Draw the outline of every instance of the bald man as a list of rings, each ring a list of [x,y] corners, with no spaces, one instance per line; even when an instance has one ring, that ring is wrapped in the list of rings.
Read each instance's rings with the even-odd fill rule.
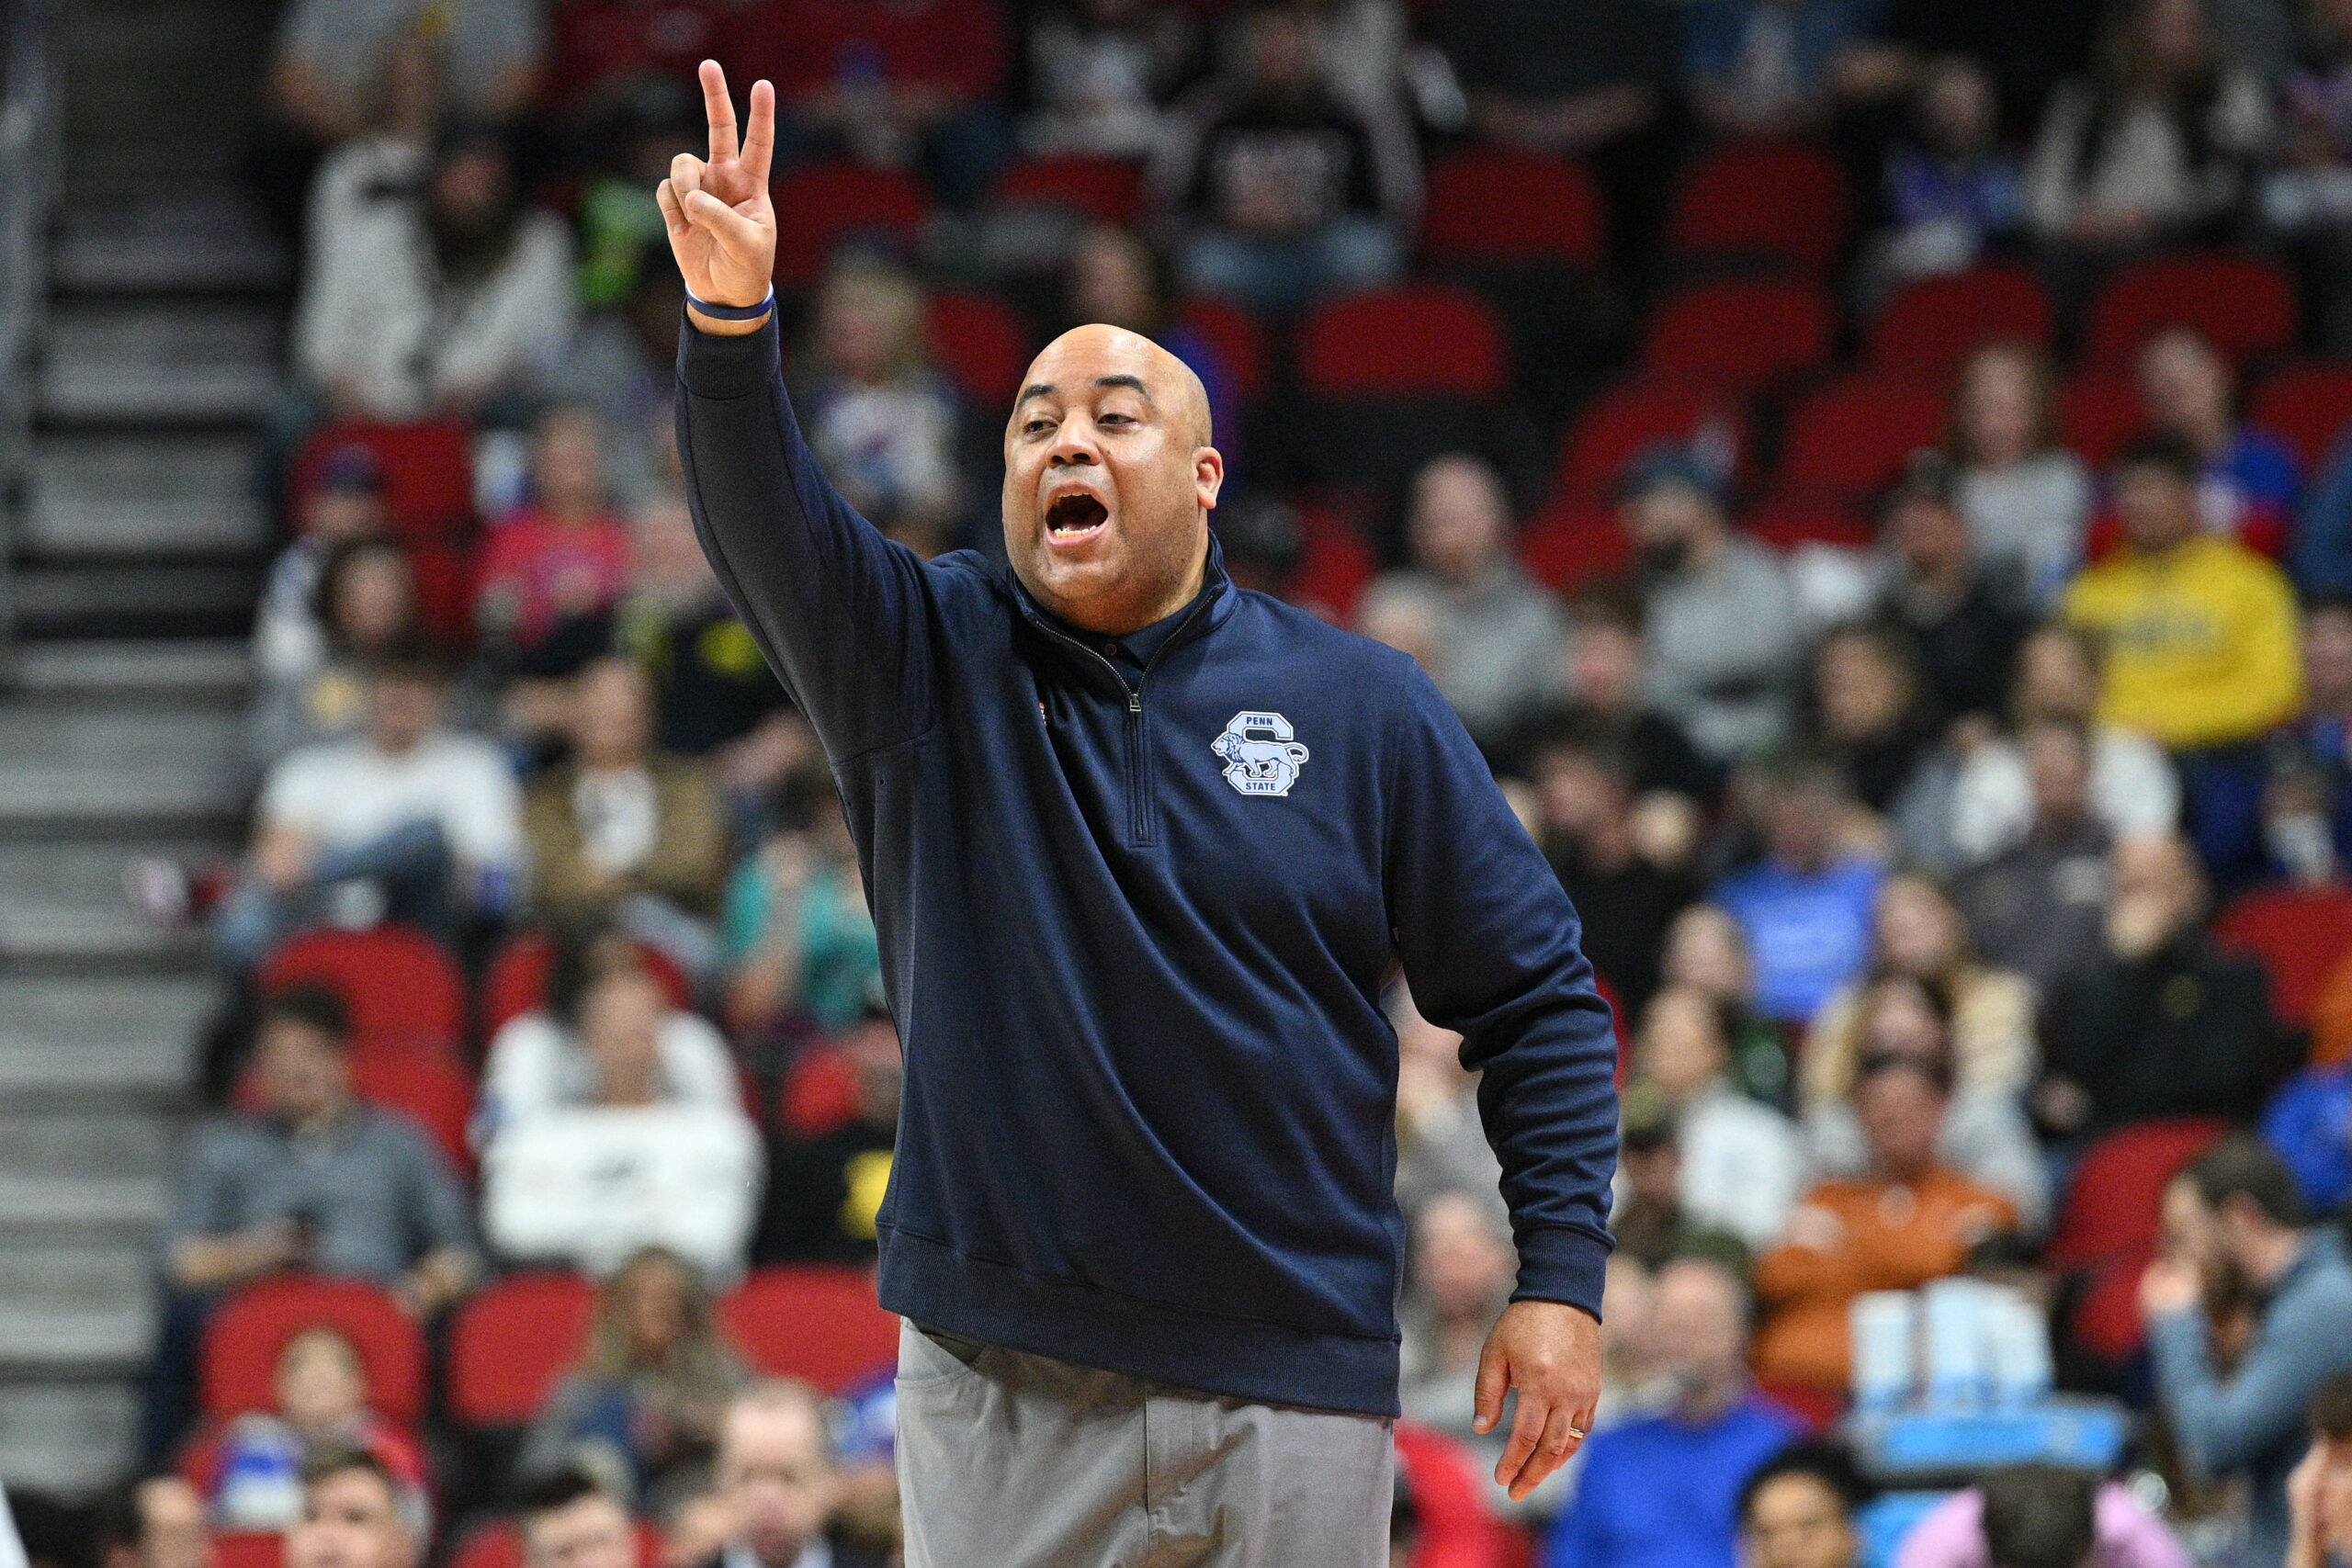
[[[1152,342],[1102,325],[1065,333],[1030,367],[1004,432],[1006,571],[968,552],[923,562],[858,518],[816,468],[784,393],[769,288],[778,220],[767,193],[775,97],[756,84],[741,147],[723,76],[703,65],[711,156],[681,156],[658,194],[691,299],[680,351],[679,437],[695,522],[720,579],[827,749],[863,861],[906,1064],[896,1156],[877,1224],[882,1304],[902,1315],[896,1438],[910,1568],[1374,1567],[1387,1561],[1402,1229],[1392,1191],[1397,1047],[1380,995],[1400,964],[1426,1016],[1463,1034],[1515,1224],[1519,1287],[1487,1341],[1476,1392],[1484,1427],[1510,1421],[1498,1477],[1523,1496],[1582,1439],[1600,1382],[1597,1324],[1614,1148],[1613,1044],[1570,908],[1444,701],[1408,658],[1228,582],[1207,524],[1224,476],[1199,381]]]

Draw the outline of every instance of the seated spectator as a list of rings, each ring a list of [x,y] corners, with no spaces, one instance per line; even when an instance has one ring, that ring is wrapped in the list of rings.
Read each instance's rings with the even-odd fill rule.
[[[1892,547],[1893,571],[1885,604],[1890,615],[1909,634],[1929,710],[1938,720],[1996,716],[2007,700],[2018,649],[2031,625],[2016,605],[2016,596],[1986,574],[1962,510],[1962,473],[1939,456],[1917,459],[1882,513],[1881,537]]]
[[[2012,1097],[2029,1087],[2034,1076],[2034,998],[2030,984],[2014,973],[1976,960],[1957,908],[1934,884],[1916,874],[1891,876],[1881,888],[1871,916],[1870,968],[1835,994],[1812,1020],[1801,1055],[1800,1102],[1808,1113],[1848,1099],[1860,1055],[1864,1055],[1863,995],[1877,982],[1891,978],[1912,978],[1949,999],[1951,1055],[1956,1089]]]
[[[2042,611],[2054,608],[2083,552],[2094,497],[2090,478],[2080,459],[2059,445],[2051,369],[2045,355],[2029,344],[2001,343],[1977,349],[1965,362],[1959,378],[1949,452],[1959,469],[1954,499],[1984,569],[2021,607]]]
[[[2316,344],[2335,355],[2352,348],[2352,291],[2346,288],[2352,263],[2352,119],[2344,107],[2352,90],[2352,7],[2335,0],[2302,6],[2302,45],[2282,85],[2280,133],[2261,183],[2257,208],[2264,228],[2296,268],[2306,323]]]
[[[2184,440],[2203,463],[2198,499],[2199,522],[2206,531],[2232,536],[2263,556],[2278,559],[2286,554],[2299,498],[2300,472],[2292,451],[2279,437],[2238,421],[2233,372],[2227,362],[2194,330],[2177,326],[2157,334],[2141,351],[2136,367],[2137,381],[2152,430]]]
[[[361,1280],[390,1290],[412,1315],[426,1319],[460,1294],[475,1276],[475,1259],[463,1192],[432,1140],[406,1117],[356,1101],[350,1085],[348,1021],[339,997],[316,986],[295,986],[265,1004],[250,1077],[256,1106],[200,1128],[190,1147],[165,1245],[167,1280],[178,1292],[216,1293],[288,1268]]]
[[[1887,224],[1873,240],[1871,270],[1875,287],[1887,291],[1915,278],[1965,271],[1982,258],[1989,246],[2018,231],[2024,220],[2023,196],[2017,162],[2001,145],[1997,89],[1985,67],[1965,55],[1945,55],[1925,62],[1913,93],[1909,130],[1888,148],[1883,168]]]
[[[2200,1479],[2245,1476],[2253,1493],[2242,1562],[2251,1568],[2277,1568],[2286,1558],[2290,1535],[2286,1481],[2309,1445],[2305,1411],[2321,1385],[2352,1367],[2352,1260],[2336,1228],[2309,1224],[2291,1174],[2281,1161],[2251,1134],[2233,1134],[2199,1157],[2165,1192],[2163,1252],[2142,1279],[2141,1298],[2154,1368],[2155,1396],[2185,1466]],[[2222,1371],[2211,1346],[2209,1317],[2225,1291],[2250,1294],[2254,1322],[2234,1363]]]
[[[1412,481],[1408,507],[1408,567],[1383,574],[1367,589],[1359,615],[1377,618],[1385,600],[1415,599],[1437,634],[1429,672],[1475,739],[1491,754],[1509,733],[1552,696],[1566,626],[1555,599],[1529,577],[1510,550],[1516,525],[1501,476],[1485,459],[1457,452],[1430,459]]]
[[[2087,1136],[2148,1118],[2178,1115],[2250,1117],[2256,1108],[2272,1032],[2264,972],[2254,961],[2219,950],[2204,930],[2205,886],[2189,848],[2176,838],[2128,840],[2116,847],[2103,947],[2085,967],[2056,976],[2041,1010],[2043,1077],[2032,1092],[2034,1114],[2045,1132],[2058,1137]]]
[[[792,769],[816,756],[815,739],[722,592],[697,539],[684,498],[672,491],[642,505],[632,516],[630,584],[615,615],[613,645],[639,661],[653,682],[661,749],[701,759],[730,799],[747,801],[764,797]]]
[[[707,776],[695,760],[653,750],[653,692],[640,667],[622,658],[605,658],[586,666],[572,683],[571,753],[533,785],[525,799],[524,821],[532,874],[532,904],[540,914],[561,926],[612,920],[670,955],[690,976],[710,968],[717,953],[712,924],[726,868],[727,833],[724,808]]]
[[[2000,1467],[1978,1484],[1953,1494],[1933,1508],[1904,1537],[1892,1568],[2077,1568],[2089,1560],[2116,1568],[2191,1568],[2193,1560],[2157,1517],[2143,1506],[2124,1485],[2084,1471],[2037,1463]]]
[[[274,46],[269,85],[274,112],[319,145],[333,145],[383,123],[389,108],[388,95],[405,52],[430,52],[436,97],[450,112],[481,121],[503,120],[528,108],[543,77],[548,39],[540,8],[523,0],[473,0],[451,13],[437,13],[428,0],[402,0],[388,6],[367,0],[298,0],[285,8]]]
[[[430,1508],[426,1501],[368,1450],[344,1449],[316,1454],[302,1469],[301,1518],[284,1534],[284,1568],[420,1568],[431,1532]]]
[[[371,449],[356,443],[335,447],[322,461],[308,491],[295,498],[289,541],[272,562],[254,616],[253,649],[255,676],[263,682],[290,682],[308,677],[327,657],[328,634],[319,588],[328,560],[340,546],[380,534],[388,524],[379,464]]]
[[[787,157],[840,150],[867,164],[892,167],[918,165],[944,199],[962,207],[984,195],[1004,152],[1005,130],[992,101],[1007,65],[1004,20],[994,0],[902,0],[881,7],[857,0],[780,0],[775,5],[740,8],[727,62],[730,73],[743,83],[765,77],[776,85],[780,149]]]
[[[582,1466],[567,1464],[534,1472],[516,1489],[514,1517],[522,1550],[522,1568],[640,1568],[640,1552],[636,1526],[628,1508]]]
[[[1758,1010],[1755,969],[1745,934],[1738,921],[1716,904],[1699,903],[1687,906],[1668,928],[1659,973],[1664,984],[1697,990],[1713,1000],[1724,1022],[1731,1046],[1731,1075],[1743,1091],[1759,1102],[1778,1108],[1786,1107],[1792,1089],[1789,1061],[1781,1030]]]
[[[349,739],[301,748],[273,765],[263,785],[246,871],[216,916],[213,940],[223,961],[241,974],[257,965],[287,935],[324,919],[361,927],[389,917],[454,941],[466,916],[497,914],[510,898],[521,848],[517,790],[507,764],[494,747],[440,727],[448,670],[435,652],[411,644],[380,656],[367,676],[367,730]]]
[[[1755,963],[1758,1007],[1766,1017],[1789,1025],[1805,1021],[1869,961],[1871,912],[1884,872],[1876,859],[1849,851],[1843,840],[1849,802],[1840,771],[1820,759],[1793,755],[1756,770],[1756,795],[1765,850],[1762,860],[1718,883],[1710,897],[1739,923]]]
[[[534,659],[566,625],[600,617],[618,600],[628,580],[629,543],[626,526],[609,507],[600,453],[604,435],[592,412],[582,406],[559,406],[541,417],[533,434],[530,502],[491,529],[481,569],[474,617],[480,633],[492,647],[537,673],[565,673],[542,668]]]
[[[2291,1532],[2284,1568],[2324,1568],[2352,1561],[2352,1375],[2338,1374],[2321,1386],[2307,1407],[2312,1437],[2309,1449],[2287,1485]]]
[[[1848,0],[1695,0],[1685,28],[1685,64],[1689,95],[1703,128],[1722,138],[1783,138],[1800,135],[1822,124],[1835,107],[1836,63],[1842,50],[1861,39],[1871,7]]]
[[[1832,629],[1816,644],[1811,663],[1812,741],[1822,756],[1840,769],[1856,801],[1878,815],[1900,814],[1907,805],[1906,795],[1932,741],[1933,718],[1920,665],[1906,633],[1894,627],[1854,625]]]
[[[2308,1209],[2313,1213],[2328,1213],[2352,1201],[2352,1064],[2306,1067],[2278,1090],[2262,1114],[2261,1132],[2266,1141],[2292,1171]]]
[[[656,1068],[664,1097],[689,1104],[740,1110],[741,1091],[725,1040],[709,1022],[696,1014],[670,1005],[634,943],[609,927],[590,925],[559,931],[542,1006],[511,1019],[494,1036],[486,1057],[475,1122],[476,1141],[485,1143],[517,1122],[552,1111],[594,1105],[599,1098],[602,1066],[586,1036],[586,1020],[591,996],[608,987],[654,1009]]]
[[[1682,1198],[1682,1163],[1676,1112],[1662,1092],[1646,1081],[1635,1080],[1625,1087],[1621,1112],[1619,1174],[1614,1185],[1611,1228],[1616,1245],[1613,1255],[1654,1270],[1677,1257],[1710,1257],[1744,1276],[1752,1256],[1747,1244],[1731,1232],[1704,1223],[1686,1209]]]
[[[769,1178],[754,1246],[757,1262],[873,1262],[877,1253],[876,1219],[891,1170],[904,1073],[898,1032],[886,1009],[872,1004],[843,1037],[840,1046],[853,1071],[855,1086],[855,1114],[842,1125],[810,1136],[783,1136],[772,1146]]]
[[[1935,1156],[1951,1092],[1948,1074],[1914,1059],[1886,1055],[1864,1060],[1852,1094],[1867,1149],[1867,1169],[1860,1178],[1834,1178],[1817,1185],[1794,1213],[1782,1244],[1758,1259],[1754,1278],[1765,1318],[1755,1353],[1758,1373],[1767,1381],[1843,1394],[1850,1380],[1849,1310],[1854,1298],[1871,1290],[1908,1290],[1962,1271],[1975,1243],[2016,1226],[2009,1200],[1941,1165]]]
[[[1026,84],[1018,136],[1024,151],[1035,157],[1071,155],[1141,160],[1151,153],[1160,134],[1162,109],[1197,57],[1199,43],[1194,18],[1179,10],[1142,0],[1056,0],[1036,8],[1025,24]]]
[[[2030,816],[2021,840],[1965,872],[1952,885],[1952,902],[1964,916],[1973,945],[1988,963],[2021,975],[2045,994],[2057,978],[2093,959],[2103,942],[2112,834],[2095,814],[2091,796],[2092,743],[2081,724],[2046,717],[2026,728],[2018,747],[2029,781]]]
[[[214,1551],[202,1497],[185,1477],[170,1472],[148,1472],[110,1491],[102,1499],[98,1509],[96,1568],[213,1568]]]
[[[747,1036],[767,1035],[793,1021],[829,1032],[847,1028],[859,1018],[880,984],[880,956],[859,860],[830,775],[816,766],[806,766],[786,779],[775,803],[774,832],[737,867],[728,886],[721,945],[728,975],[728,1017]]]
[[[1844,1449],[1832,1443],[1800,1442],[1785,1449],[1751,1475],[1738,1496],[1739,1568],[1860,1568],[1863,1548],[1856,1517],[1870,1498],[1870,1490]]]
[[[428,1483],[423,1456],[413,1440],[384,1422],[368,1409],[367,1380],[357,1351],[341,1332],[322,1325],[296,1333],[278,1352],[274,1379],[275,1409],[245,1413],[190,1454],[183,1469],[207,1497],[213,1526],[223,1531],[282,1531],[301,1518],[303,1469],[315,1456],[350,1449],[371,1454],[407,1489],[423,1495]]]
[[[1645,649],[1640,602],[1629,592],[1594,591],[1570,605],[1570,632],[1563,662],[1562,700],[1556,710],[1536,720],[1539,730],[1572,724],[1619,743],[1631,763],[1635,797],[1646,807],[1665,801],[1678,816],[1690,817],[1690,830],[1696,836],[1696,809],[1715,800],[1718,781],[1679,724],[1649,705],[1645,691]]]
[[[810,445],[843,497],[886,534],[927,558],[946,547],[950,523],[962,497],[956,464],[956,410],[952,395],[927,361],[921,290],[911,276],[894,265],[852,256],[833,266],[818,295],[806,367],[796,378],[795,402]]]
[[[691,123],[637,129],[630,144],[631,168],[593,183],[579,201],[583,250],[580,289],[588,309],[560,358],[543,378],[541,389],[553,406],[583,409],[594,418],[601,438],[599,470],[615,507],[633,512],[677,486],[673,402],[678,335],[684,321],[684,284],[672,256],[657,208],[647,206],[645,193],[667,175],[670,156],[704,134],[701,106],[680,92],[679,107],[691,107]]]
[[[1233,383],[1232,369],[1213,341],[1175,315],[1170,283],[1160,257],[1133,230],[1098,223],[1086,230],[1070,251],[1064,271],[1060,321],[1065,328],[1098,322],[1118,326],[1148,337],[1183,362],[1199,378],[1207,399],[1217,449],[1227,461],[1227,492],[1215,523],[1227,551],[1229,570],[1234,565],[1231,507],[1243,434],[1239,392]]]
[[[1386,1009],[1398,1041],[1396,1196],[1402,1212],[1416,1214],[1422,1203],[1442,1193],[1493,1194],[1492,1212],[1507,1219],[1499,1196],[1500,1167],[1486,1139],[1476,1100],[1477,1076],[1463,1067],[1460,1056],[1462,1035],[1430,1023],[1419,1012],[1408,987],[1400,981],[1387,993]]]
[[[1620,519],[1634,545],[1641,571],[1645,671],[1649,705],[1679,725],[1707,760],[1723,764],[1782,743],[1789,732],[1802,636],[1784,568],[1767,547],[1734,531],[1724,509],[1722,476],[1673,448],[1654,448],[1636,462],[1623,485]]]
[[[1177,99],[1146,174],[1146,199],[1175,241],[1180,276],[1189,290],[1232,298],[1268,311],[1295,311],[1316,295],[1380,284],[1397,274],[1419,204],[1419,169],[1409,128],[1388,103],[1349,103],[1326,82],[1317,55],[1314,19],[1299,0],[1252,0],[1233,19],[1229,67]]]
[[[2049,96],[2027,168],[2027,197],[2032,227],[2045,245],[2093,263],[2189,236],[2225,212],[2239,197],[2241,162],[2257,151],[2268,133],[2267,107],[2261,81],[2221,57],[2205,8],[2198,0],[2133,0],[2109,9],[2095,74],[2064,82]]]
[[[1996,1084],[1956,1084],[1940,1124],[1935,1152],[1939,1163],[2010,1201],[2022,1233],[2038,1235],[2049,1217],[2050,1200],[2045,1166],[2014,1090]],[[1860,989],[1853,1009],[1855,1062],[1899,1059],[1917,1063],[1939,1075],[1953,1073],[1955,1022],[1950,990],[1943,982],[1903,973],[1887,973]],[[1805,1151],[1816,1175],[1860,1177],[1868,1168],[1868,1146],[1850,1091],[1808,1105],[1804,1116]]]
[[[253,761],[264,770],[300,747],[350,739],[361,730],[366,719],[365,687],[368,670],[374,661],[419,638],[414,571],[407,550],[394,539],[372,536],[338,542],[320,562],[306,618],[319,638],[300,662],[289,656],[256,682],[248,743]],[[289,642],[291,627],[282,627]]]
[[[594,1272],[608,1269],[645,1246],[665,1247],[716,1277],[740,1270],[751,1232],[762,1161],[756,1134],[734,1096],[721,1099],[671,1068],[684,1054],[665,1047],[665,1036],[675,1039],[675,1014],[658,983],[639,964],[609,963],[593,972],[578,1004],[577,1033],[588,1072],[582,1100],[514,1114],[493,1064],[493,1100],[483,1154],[483,1227],[490,1240],[507,1258],[564,1260]]]
[[[715,1321],[709,1290],[686,1260],[656,1247],[634,1254],[600,1287],[582,1361],[565,1373],[526,1440],[516,1466],[520,1473],[557,1473],[572,1466],[616,1470],[652,1507],[682,1486],[698,1483],[713,1454],[721,1414],[748,1374]]]
[[[2323,600],[2306,606],[2301,645],[2303,700],[2301,714],[2266,741],[2263,822],[2263,866],[2267,874],[2312,887],[2334,883],[2352,859],[2352,604]]]
[[[791,1381],[767,1381],[754,1384],[730,1400],[722,1418],[715,1478],[717,1491],[732,1517],[727,1544],[716,1559],[696,1568],[805,1568],[813,1548],[836,1568],[880,1568],[880,1560],[854,1546],[834,1529],[839,1510],[841,1484],[822,1406],[814,1390]]]
[[[1671,989],[1659,992],[1645,1009],[1634,1065],[1637,1076],[1658,1092],[1674,1113],[1679,1168],[1678,1196],[1686,1222],[1736,1235],[1750,1249],[1759,1249],[1777,1239],[1803,1187],[1806,1163],[1796,1128],[1785,1116],[1738,1093],[1728,1078],[1728,1042],[1722,1013],[1712,1000],[1695,990]]]
[[[1718,1263],[1689,1258],[1668,1263],[1657,1272],[1649,1330],[1663,1373],[1677,1393],[1667,1410],[1591,1435],[1575,1497],[1550,1535],[1542,1559],[1546,1568],[1734,1568],[1737,1499],[1750,1474],[1800,1433],[1798,1419],[1756,1392],[1747,1359],[1750,1329],[1749,1298],[1736,1276]]]
[[[1662,860],[1656,829],[1645,822],[1633,795],[1634,770],[1630,756],[1610,739],[1564,726],[1544,733],[1535,744],[1532,771],[1541,819],[1539,841],[1582,920],[1582,948],[1622,1007],[1638,1013],[1657,987],[1659,960],[1668,926],[1698,892],[1680,864]]]
[[[1969,748],[1951,787],[1949,833],[1955,857],[1966,866],[2005,852],[2027,836],[2041,815],[2036,794],[2046,779],[2030,766],[2029,738],[2045,724],[2070,729],[2088,749],[2086,807],[2092,820],[2106,832],[2122,838],[2170,832],[2178,825],[2181,793],[2171,764],[2159,746],[2137,729],[2097,716],[2102,681],[2098,651],[2088,635],[2064,626],[2051,624],[2033,633],[2021,647],[2009,708],[2012,736],[1993,738]]]
[[[309,248],[293,330],[293,358],[305,378],[339,412],[384,421],[410,421],[439,412],[469,413],[524,391],[558,360],[573,325],[572,254],[568,227],[558,215],[522,204],[507,149],[496,132],[458,127],[430,149],[384,137],[361,138],[336,150],[321,168],[311,204]]]

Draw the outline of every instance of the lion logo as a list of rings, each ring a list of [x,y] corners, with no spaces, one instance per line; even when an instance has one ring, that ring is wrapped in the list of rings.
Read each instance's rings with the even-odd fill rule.
[[[1252,795],[1287,796],[1310,754],[1307,746],[1294,739],[1293,727],[1283,715],[1270,712],[1244,711],[1236,715],[1211,746],[1216,755],[1225,761],[1224,776],[1238,793]]]

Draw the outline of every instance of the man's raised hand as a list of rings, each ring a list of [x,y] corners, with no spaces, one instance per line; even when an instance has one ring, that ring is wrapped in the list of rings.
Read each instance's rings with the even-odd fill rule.
[[[710,131],[707,160],[679,153],[656,193],[674,255],[690,295],[716,305],[754,307],[769,294],[775,254],[777,226],[767,186],[775,140],[775,92],[768,81],[756,82],[751,91],[748,132],[739,148],[734,109],[720,65],[707,59],[698,69]],[[712,332],[741,333],[756,329],[759,321],[731,322],[706,317],[688,307],[697,325]]]

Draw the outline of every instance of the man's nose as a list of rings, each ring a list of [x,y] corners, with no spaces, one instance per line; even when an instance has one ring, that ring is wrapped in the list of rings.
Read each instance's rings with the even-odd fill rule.
[[[1052,466],[1099,465],[1100,456],[1091,423],[1080,420],[1068,420],[1063,423],[1048,457]]]

